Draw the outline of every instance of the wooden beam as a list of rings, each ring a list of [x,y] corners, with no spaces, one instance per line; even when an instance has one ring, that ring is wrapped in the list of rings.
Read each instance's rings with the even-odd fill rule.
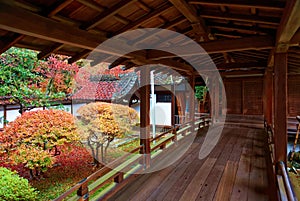
[[[209,12],[205,11],[200,13],[200,16],[204,18],[214,19],[231,20],[245,22],[258,23],[271,25],[275,25],[275,26],[279,25],[279,21],[277,18],[265,16],[261,16],[243,15],[237,14],[221,13],[217,13]]]
[[[248,70],[246,71],[242,70],[238,70],[236,71],[226,72],[222,72],[220,73],[222,77],[251,77],[255,76],[255,77],[259,76],[263,76],[264,74],[264,70]]]
[[[17,33],[12,36],[8,36],[7,39],[5,36],[2,40],[1,38],[0,45],[0,54],[1,54],[7,50],[12,46],[24,38],[25,36],[21,34],[17,34]]]
[[[185,72],[189,74],[193,72],[193,67],[191,65],[179,62],[172,59],[163,59],[159,60],[150,60],[149,63],[152,64],[160,64],[168,66],[175,70],[180,71],[181,71]]]
[[[180,12],[191,22],[193,28],[196,35],[204,36],[206,42],[207,40],[208,42],[208,34],[207,36],[208,31],[207,27],[206,27],[203,19],[199,16],[197,14],[196,10],[192,7],[184,0],[169,0],[177,9]]]
[[[240,63],[236,62],[238,63],[233,62],[235,63],[228,63],[218,64],[217,66],[218,70],[230,70],[237,69],[248,68],[246,69],[255,68],[265,68],[267,67],[267,63],[265,62],[252,62]]]
[[[272,36],[257,36],[253,37],[249,37],[238,39],[233,39],[213,41],[208,42],[200,43],[200,46],[206,51],[200,52],[195,52],[194,45],[177,46],[173,47],[172,46],[168,48],[169,52],[180,52],[180,56],[193,56],[207,54],[229,52],[247,50],[251,50],[270,49],[274,46],[274,42]],[[177,57],[177,56],[167,52],[163,52],[154,50],[148,50],[148,58],[153,60],[157,59]]]
[[[283,10],[284,6],[284,2],[276,1],[271,1],[273,2],[267,1],[263,1],[243,0],[244,1],[236,0],[189,0],[188,2],[189,4],[202,5],[222,6],[234,7],[243,8],[254,8],[270,10],[274,10],[279,11]]]
[[[56,43],[50,47],[48,47],[43,50],[37,55],[38,59],[42,59],[46,58],[52,54],[54,52],[60,49],[65,45],[60,43]]]
[[[244,33],[259,34],[270,34],[270,35],[274,34],[275,30],[275,29],[271,31],[270,29],[266,29],[255,26],[250,26],[252,27],[246,26],[239,26],[234,24],[216,23],[210,23],[212,24],[208,24],[207,23],[208,27],[212,28],[219,29],[227,31],[236,31]]]
[[[111,8],[107,9],[99,15],[92,20],[86,24],[80,27],[83,29],[87,29],[87,30],[91,29],[95,27],[99,24],[103,22],[113,16],[121,10],[125,8],[129,5],[137,1],[135,0],[123,0],[118,3],[112,6]]]
[[[60,23],[39,15],[23,9],[19,8],[6,4],[2,1],[0,4],[0,28],[9,31],[27,35],[38,38],[55,42],[68,44],[69,45],[86,49],[94,50],[98,45],[106,39],[106,38],[93,34],[87,32],[71,26]]]
[[[48,9],[47,10],[47,16],[50,17],[54,16],[55,15],[63,9],[74,1],[75,0],[62,0],[56,3]]]
[[[287,162],[287,105],[287,53],[275,53],[274,57],[274,137],[275,163],[280,161]]]
[[[300,7],[300,0],[289,0],[291,1],[287,1],[281,21],[277,32],[276,41],[276,52],[286,52],[288,49],[288,45],[285,45],[290,43],[290,41],[300,27],[300,17],[299,13]],[[281,45],[284,44],[283,46]]]

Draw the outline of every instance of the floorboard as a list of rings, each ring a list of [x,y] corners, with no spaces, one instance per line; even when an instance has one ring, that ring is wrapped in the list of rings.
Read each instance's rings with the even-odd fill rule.
[[[269,200],[268,192],[272,192],[268,187],[267,172],[265,150],[265,137],[263,129],[256,125],[252,127],[249,125],[227,124],[223,130],[222,135],[217,145],[207,157],[201,160],[198,158],[200,148],[206,135],[201,135],[196,138],[194,142],[182,157],[173,164],[163,170],[138,176],[134,182],[130,183],[108,200],[120,201],[127,200],[141,201],[145,200],[150,201],[175,201],[173,200],[188,201],[200,200],[207,201],[230,201],[241,201],[245,200],[262,201]]]

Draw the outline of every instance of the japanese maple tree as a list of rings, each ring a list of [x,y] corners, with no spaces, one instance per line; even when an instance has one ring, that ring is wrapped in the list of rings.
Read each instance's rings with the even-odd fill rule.
[[[99,159],[102,163],[106,162],[107,149],[112,141],[116,138],[121,138],[128,134],[132,132],[132,127],[139,122],[139,117],[137,112],[133,109],[127,106],[120,105],[101,102],[95,102],[83,106],[77,111],[80,116],[78,120],[79,130],[80,130],[79,134],[82,141],[87,143],[91,151],[94,158],[94,164],[99,165]],[[99,157],[99,149],[101,152],[101,160]]]
[[[0,91],[0,97],[8,98],[12,103],[20,105],[20,114],[35,107],[46,106],[50,106],[51,101],[56,100],[62,100],[66,98],[66,95],[72,92],[73,82],[75,75],[78,70],[76,64],[71,65],[66,63],[60,56],[52,56],[46,61],[38,60],[36,51],[17,48],[11,48],[0,56],[0,82],[1,86]]]
[[[23,164],[31,171],[31,177],[34,169],[38,175],[41,171],[45,171],[54,164],[55,160],[54,156],[58,153],[57,146],[67,143],[75,142],[78,140],[76,127],[74,117],[69,113],[59,110],[40,110],[38,111],[29,111],[24,113],[14,121],[9,123],[4,129],[4,130],[0,135],[0,151],[7,156],[7,159],[13,164]]]

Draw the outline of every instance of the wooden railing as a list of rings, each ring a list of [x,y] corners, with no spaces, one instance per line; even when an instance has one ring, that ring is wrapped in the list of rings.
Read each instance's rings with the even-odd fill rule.
[[[269,156],[267,159],[267,167],[273,167],[268,169],[268,174],[270,186],[271,189],[277,189],[277,193],[270,196],[274,196],[270,199],[274,200],[289,201],[296,201],[298,200],[295,195],[287,172],[285,163],[281,161],[277,162],[275,161],[275,157],[274,136],[272,126],[265,123],[265,127],[268,137],[268,148]]]
[[[145,167],[145,159],[146,155],[142,154],[138,154],[145,148],[141,145],[128,153],[107,165],[81,181],[64,193],[54,200],[56,201],[69,200],[103,200],[107,199],[116,193],[120,189],[128,183],[132,181],[137,177],[139,173],[143,172]],[[153,153],[159,149],[166,149],[170,145],[175,143],[179,140],[192,133],[193,129],[195,131],[206,126],[210,125],[210,119],[207,117],[200,117],[194,122],[188,122],[179,126],[173,127],[161,133],[151,140],[151,153]],[[156,156],[158,154],[161,152],[156,152]]]

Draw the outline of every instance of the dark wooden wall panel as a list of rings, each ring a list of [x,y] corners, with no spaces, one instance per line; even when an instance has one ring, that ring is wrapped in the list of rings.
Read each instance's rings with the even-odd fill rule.
[[[242,112],[242,82],[239,80],[229,80],[225,82],[225,87],[227,103],[227,113],[230,114],[241,114]]]
[[[243,81],[243,114],[252,115],[259,115],[263,114],[263,96],[262,98],[263,92],[263,81],[261,80],[254,80],[252,81]]]
[[[236,78],[228,79],[228,78],[224,81],[227,101],[227,114],[234,114],[257,115],[263,115],[263,79],[260,77],[255,77],[253,78]]]
[[[288,81],[288,114],[289,116],[293,116],[300,115],[300,75],[296,75],[298,76],[289,76]]]

